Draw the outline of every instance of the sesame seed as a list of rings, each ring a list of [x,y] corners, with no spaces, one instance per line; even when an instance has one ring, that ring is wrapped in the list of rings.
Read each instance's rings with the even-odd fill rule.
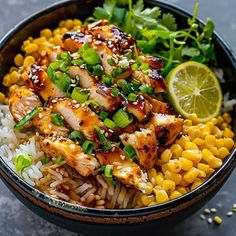
[[[210,225],[213,221],[212,218],[208,218],[207,220]]]
[[[40,119],[44,116],[40,113],[39,112],[38,116]]]
[[[52,129],[52,125],[50,123],[48,126],[50,130]]]
[[[76,145],[75,147],[75,144],[70,144],[70,148],[73,149],[75,149]]]
[[[118,165],[117,170],[122,169],[122,168],[123,167],[119,166]]]
[[[121,160],[124,160],[125,158],[125,156],[124,155],[120,155]]]

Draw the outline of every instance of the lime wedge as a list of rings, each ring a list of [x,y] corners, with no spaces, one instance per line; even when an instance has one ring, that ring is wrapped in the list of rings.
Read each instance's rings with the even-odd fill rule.
[[[194,61],[190,61],[181,64],[169,72],[166,79],[168,87],[167,92],[167,98],[177,112],[181,114],[184,118],[189,118],[195,114],[197,117],[199,122],[205,122],[218,115],[220,112],[222,104],[222,93],[221,88],[217,79],[213,72],[205,65]]]

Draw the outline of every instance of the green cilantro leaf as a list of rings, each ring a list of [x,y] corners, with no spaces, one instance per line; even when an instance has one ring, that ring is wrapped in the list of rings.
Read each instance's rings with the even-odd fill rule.
[[[171,31],[175,31],[177,30],[177,26],[175,17],[170,13],[163,13],[161,22],[163,26],[164,26],[170,30]]]
[[[207,20],[206,24],[203,29],[204,36],[208,39],[210,39],[213,33],[215,27],[213,21],[209,18],[207,18]]]

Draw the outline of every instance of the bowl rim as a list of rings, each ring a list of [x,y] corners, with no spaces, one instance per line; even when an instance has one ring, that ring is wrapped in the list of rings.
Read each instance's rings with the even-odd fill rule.
[[[29,194],[50,207],[58,208],[69,213],[79,214],[84,216],[101,217],[101,212],[104,217],[117,218],[130,217],[135,215],[142,216],[163,211],[192,200],[199,194],[203,192],[219,178],[223,175],[223,172],[230,168],[234,164],[236,164],[236,147],[234,147],[229,156],[224,160],[223,164],[214,174],[198,187],[176,199],[160,204],[152,206],[140,208],[116,209],[100,209],[81,206],[63,201],[52,197],[38,190],[19,177],[5,162],[0,155],[0,169],[7,176],[19,187]],[[63,0],[52,4],[34,13],[21,21],[10,30],[0,41],[0,52],[11,38],[19,31],[35,19],[52,11],[64,6],[69,5],[74,2],[81,2],[77,0]],[[192,15],[189,11],[175,5],[175,4],[163,2],[159,0],[146,0],[145,3],[158,6],[174,12],[181,17],[191,17]],[[222,48],[231,62],[236,72],[236,57],[233,51],[228,44],[219,34],[214,31],[214,36],[215,40]],[[202,25],[206,24],[198,18],[196,20]]]

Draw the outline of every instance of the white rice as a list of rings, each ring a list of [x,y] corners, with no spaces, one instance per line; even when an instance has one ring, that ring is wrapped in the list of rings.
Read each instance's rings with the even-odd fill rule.
[[[25,169],[21,173],[17,173],[29,184],[35,187],[35,181],[39,179],[43,176],[40,170],[42,164],[39,160],[45,156],[43,152],[39,150],[39,145],[32,136],[32,134],[28,133],[14,132],[14,125],[15,123],[7,105],[0,105],[0,156],[3,160],[12,170],[17,171],[13,162],[13,158],[17,155],[21,153],[27,154],[31,156],[33,161],[32,165]]]

